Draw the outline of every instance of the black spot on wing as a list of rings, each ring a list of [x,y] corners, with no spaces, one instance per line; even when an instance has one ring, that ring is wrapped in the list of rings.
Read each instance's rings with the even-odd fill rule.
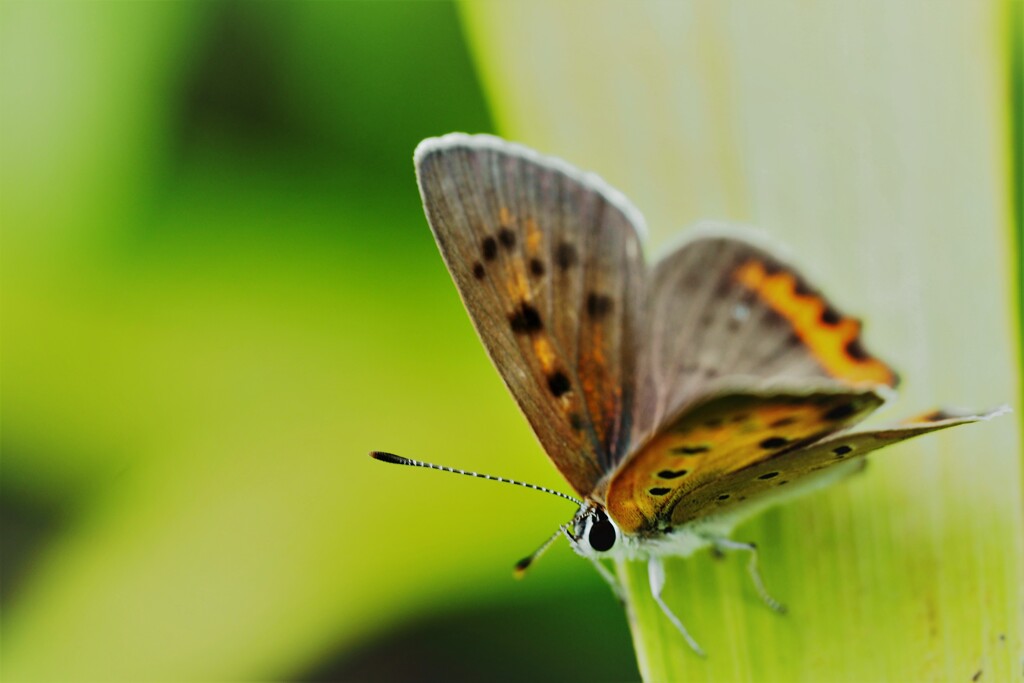
[[[759,476],[758,479],[765,480],[771,479],[779,475],[779,472],[770,472]]]
[[[830,421],[842,420],[851,416],[856,412],[856,408],[853,403],[844,403],[830,409],[824,413],[823,418]]]
[[[663,479],[673,479],[678,478],[684,476],[688,473],[688,470],[683,469],[681,470],[663,470],[659,472],[657,476]]]
[[[488,236],[481,241],[481,252],[482,256],[485,261],[493,261],[497,255],[497,243],[493,237]]]
[[[651,495],[660,496],[669,493],[671,489],[664,487],[656,487],[652,488],[648,491]]]
[[[783,447],[789,443],[788,439],[775,436],[777,437],[770,437],[760,442],[760,447],[764,449],[774,449]]]
[[[845,349],[846,353],[852,358],[856,360],[865,360],[869,358],[869,355],[863,347],[858,339],[853,339],[846,344]]]
[[[706,452],[710,450],[710,447],[706,445],[689,445],[685,446],[680,446],[670,449],[670,452],[680,455],[694,455]]]
[[[538,311],[533,306],[526,302],[522,302],[519,307],[508,317],[512,331],[519,334],[533,334],[543,329],[543,322]]]
[[[498,239],[503,247],[510,250],[516,245],[516,234],[507,228],[502,228],[498,234]]]
[[[852,451],[852,447],[847,445],[843,445],[837,447],[833,449],[833,452],[836,457],[841,458]]]
[[[800,296],[807,296],[814,293],[814,289],[800,276],[796,276],[794,287],[794,293]]]
[[[558,245],[555,254],[555,259],[557,264],[563,271],[567,270],[577,264],[578,260],[578,256],[576,248],[571,244],[567,242],[563,242]]]
[[[605,295],[592,292],[588,295],[586,306],[588,314],[593,318],[600,318],[604,316],[612,309],[613,303],[611,298]]]
[[[474,277],[478,280],[482,280],[485,275],[485,269],[483,265],[479,262],[475,262],[473,266],[472,270]]]
[[[540,259],[534,258],[529,261],[529,267],[530,271],[533,276],[539,277],[544,275],[546,271],[544,263]]]
[[[822,311],[820,318],[821,322],[827,325],[833,326],[838,324],[841,320],[841,317],[837,311],[830,306],[826,305]]]
[[[557,371],[548,376],[548,388],[552,395],[557,398],[562,396],[570,390],[571,386],[569,379],[562,371]]]

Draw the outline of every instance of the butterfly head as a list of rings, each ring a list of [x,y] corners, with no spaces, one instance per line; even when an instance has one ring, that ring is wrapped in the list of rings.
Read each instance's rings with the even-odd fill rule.
[[[585,502],[567,527],[566,534],[574,551],[583,556],[592,559],[598,559],[608,556],[622,544],[623,540],[622,533],[613,520],[609,516],[602,505],[590,502]]]

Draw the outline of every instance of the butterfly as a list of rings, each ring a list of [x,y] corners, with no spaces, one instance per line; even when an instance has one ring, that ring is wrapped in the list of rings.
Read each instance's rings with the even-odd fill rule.
[[[554,493],[579,505],[575,516],[516,568],[521,572],[561,534],[618,591],[618,583],[603,559],[646,560],[652,596],[696,653],[704,652],[661,597],[665,583],[664,556],[686,556],[703,547],[750,552],[750,573],[757,592],[769,606],[782,612],[782,605],[768,594],[758,573],[756,546],[729,538],[737,523],[787,496],[829,484],[860,468],[868,452],[915,436],[992,417],[999,411],[972,415],[933,410],[884,429],[857,432],[850,429],[884,403],[898,384],[897,374],[862,345],[861,322],[840,312],[790,265],[753,237],[721,228],[699,231],[649,265],[641,249],[645,226],[640,212],[620,193],[594,175],[495,136],[454,134],[422,141],[413,155],[425,212],[441,254],[487,352],[549,457],[579,498],[534,485],[423,462],[383,452],[370,453],[375,459],[498,480]]]

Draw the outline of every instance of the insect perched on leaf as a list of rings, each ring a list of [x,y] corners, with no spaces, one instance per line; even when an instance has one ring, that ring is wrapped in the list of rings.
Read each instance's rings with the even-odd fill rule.
[[[751,240],[723,230],[704,230],[648,266],[642,252],[643,218],[625,197],[594,175],[492,136],[452,134],[423,141],[415,152],[415,164],[426,214],[442,255],[485,348],[557,468],[582,500],[532,484],[509,482],[566,497],[580,505],[576,515],[516,568],[521,572],[562,533],[577,553],[589,559],[617,592],[617,581],[602,559],[647,560],[652,596],[698,654],[701,649],[662,598],[664,556],[686,556],[703,547],[750,552],[750,574],[762,599],[775,610],[783,609],[766,591],[757,570],[755,545],[728,538],[738,522],[787,494],[827,484],[859,468],[866,453],[913,436],[992,417],[932,411],[882,430],[848,431],[883,403],[898,381],[896,373],[862,346],[860,322],[839,312],[788,264]],[[374,451],[371,456],[386,462],[432,468],[502,481],[511,481]]]

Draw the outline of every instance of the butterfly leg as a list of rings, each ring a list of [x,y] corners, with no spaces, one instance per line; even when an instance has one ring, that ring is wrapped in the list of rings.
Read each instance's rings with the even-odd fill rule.
[[[600,560],[594,560],[593,563],[598,572],[609,585],[616,597],[621,603],[625,603],[625,597],[618,581],[614,575],[604,566]]]
[[[774,598],[766,589],[758,567],[758,555],[757,546],[753,543],[745,543],[722,538],[717,538],[712,541],[712,547],[720,551],[731,550],[748,551],[750,555],[748,566],[748,571],[758,595],[769,608],[780,614],[785,614],[787,610],[785,606]]]
[[[648,569],[649,579],[652,595],[664,613],[682,634],[693,651],[701,657],[706,657],[706,653],[689,633],[679,618],[674,614],[663,600],[661,596],[665,581],[664,567],[661,558],[653,557],[648,561]]]

